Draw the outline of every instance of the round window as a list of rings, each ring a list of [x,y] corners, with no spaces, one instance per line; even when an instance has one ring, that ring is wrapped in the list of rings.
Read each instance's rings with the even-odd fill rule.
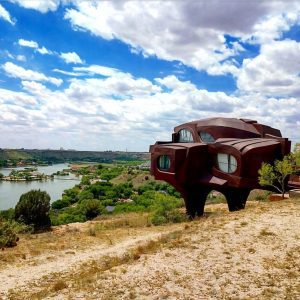
[[[210,134],[206,132],[202,131],[200,131],[200,136],[201,140],[205,143],[213,143],[215,141],[214,137]]]
[[[218,153],[217,156],[217,161],[219,170],[226,173],[233,173],[236,171],[237,167],[237,161],[235,157],[231,155],[223,153]]]
[[[163,155],[158,158],[158,169],[162,171],[168,171],[170,168],[171,163],[170,158],[170,157],[166,155]]]

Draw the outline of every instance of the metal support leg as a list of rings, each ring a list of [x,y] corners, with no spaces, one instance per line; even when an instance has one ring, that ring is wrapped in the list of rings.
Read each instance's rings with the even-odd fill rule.
[[[228,189],[223,192],[226,198],[228,205],[229,211],[235,211],[240,210],[245,208],[246,203],[250,190],[246,189]]]
[[[197,188],[193,187],[195,188],[191,188],[185,193],[184,198],[186,207],[186,211],[190,218],[194,218],[197,216],[202,216],[204,212],[204,208],[207,196],[210,191],[211,190],[209,190],[205,188]]]

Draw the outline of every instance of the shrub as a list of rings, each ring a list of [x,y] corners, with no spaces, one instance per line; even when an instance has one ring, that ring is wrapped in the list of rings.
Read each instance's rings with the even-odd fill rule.
[[[53,212],[55,211],[51,211],[50,218],[51,216],[51,221],[52,225],[56,226],[57,225],[67,224],[77,222],[84,222],[86,221],[86,217],[76,208],[78,207],[69,207],[65,209],[62,209],[64,210]]]
[[[63,200],[64,198],[68,199],[71,204],[76,203],[78,200],[78,195],[80,192],[80,188],[77,184],[76,186],[70,189],[66,189],[63,194]]]
[[[181,222],[186,220],[186,215],[182,214],[178,209],[182,204],[182,201],[172,196],[168,196],[160,194],[156,194],[155,199],[155,201],[151,209],[153,212],[151,219],[151,222],[155,225],[162,225],[160,224],[171,222],[176,223]]]
[[[55,201],[51,204],[51,208],[54,209],[61,209],[67,207],[71,204],[68,198],[66,197],[62,197],[64,198],[56,201]]]
[[[166,217],[168,221],[169,222],[174,223],[178,223],[183,222],[188,220],[188,216],[184,213],[182,213],[177,209],[172,209],[171,211],[167,212]]]
[[[88,190],[83,190],[78,196],[78,201],[81,202],[88,199],[93,199],[94,197],[93,193]]]
[[[107,182],[96,182],[96,183],[89,186],[87,190],[93,193],[93,198],[95,199],[102,198],[102,197],[106,196],[107,192],[111,190],[113,185],[111,183]]]
[[[100,175],[101,179],[109,181],[110,180],[118,176],[122,173],[123,169],[123,167],[115,167],[111,168],[105,168],[98,170],[98,174]]]
[[[159,214],[154,214],[151,219],[152,224],[156,226],[164,224],[168,222],[167,218]]]
[[[86,185],[90,185],[90,180],[88,176],[84,175],[83,175],[81,180],[81,184]]]
[[[117,203],[117,204],[114,211],[112,212],[115,214],[121,213],[134,212],[141,212],[146,211],[145,207],[140,205],[135,204],[132,202],[130,203]]]
[[[49,217],[50,203],[50,197],[47,192],[39,190],[32,190],[22,195],[21,195],[20,199],[15,208],[15,219],[25,223],[29,225],[33,225],[35,229],[42,228],[47,228],[51,226],[51,222]]]
[[[123,184],[118,184],[113,186],[112,191],[114,192],[114,196],[111,198],[117,198],[115,199],[124,198],[129,198],[133,193],[133,187],[132,183],[121,183]]]
[[[31,225],[27,225],[23,223],[17,222],[13,220],[11,221],[10,222],[14,229],[17,234],[21,234],[32,233],[34,232],[34,227]]]
[[[94,218],[100,214],[104,212],[104,207],[102,206],[100,201],[95,199],[85,199],[80,202],[76,207],[69,207],[56,211],[51,210],[51,216],[50,214],[52,226],[53,225],[59,225],[77,222],[84,222],[86,221]]]
[[[15,218],[15,212],[13,208],[9,208],[11,209],[5,210],[0,211],[0,221],[1,219],[8,220],[14,220]]]
[[[0,246],[1,248],[6,247],[12,247],[17,245],[17,241],[19,240],[15,227],[14,227],[12,222],[2,221],[0,221]]]
[[[137,189],[139,195],[143,194],[148,191],[159,191],[164,192],[169,195],[174,197],[179,198],[181,197],[180,193],[178,193],[174,187],[167,183],[163,183],[154,181],[147,181],[147,182],[139,187],[138,190]]]
[[[92,219],[99,215],[103,210],[103,208],[99,200],[93,199],[86,199],[88,200],[84,200],[79,204],[78,209],[86,218],[88,220]]]

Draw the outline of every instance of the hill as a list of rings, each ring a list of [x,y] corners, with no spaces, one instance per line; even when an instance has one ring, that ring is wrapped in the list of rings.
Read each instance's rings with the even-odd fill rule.
[[[7,160],[31,160],[46,161],[54,163],[69,161],[87,161],[106,162],[110,162],[116,160],[146,160],[150,159],[150,154],[146,152],[133,152],[111,151],[86,151],[64,150],[48,150],[26,149],[0,149],[0,161]]]
[[[0,251],[0,298],[7,299],[193,299],[299,299],[300,295],[299,273],[300,259],[300,217],[299,213],[300,203],[299,199],[274,202],[248,201],[246,210],[229,213],[225,204],[206,205],[206,216],[194,221],[162,226],[149,226],[147,214],[126,214],[79,224],[77,223],[54,227],[54,231],[35,235],[25,235],[21,237],[17,247]]]

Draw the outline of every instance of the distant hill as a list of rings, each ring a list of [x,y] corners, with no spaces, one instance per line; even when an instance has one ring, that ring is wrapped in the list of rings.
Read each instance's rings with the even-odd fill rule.
[[[85,161],[106,162],[110,162],[114,160],[150,160],[150,154],[146,152],[133,152],[111,151],[86,151],[64,150],[48,150],[26,149],[0,149],[0,160],[31,160],[46,161],[56,163],[56,162],[73,161]]]

